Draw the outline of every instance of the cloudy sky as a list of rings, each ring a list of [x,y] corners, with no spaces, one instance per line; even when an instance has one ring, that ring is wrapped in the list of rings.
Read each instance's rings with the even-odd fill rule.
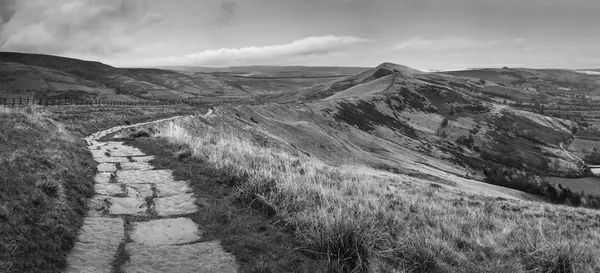
[[[257,65],[304,65],[373,66],[383,62],[393,62],[421,69],[457,69],[475,67],[499,67],[503,66],[581,68],[600,68],[600,1],[595,0],[327,0],[0,0],[0,51],[12,51],[51,54],[100,61],[115,66],[195,65],[204,66]]]

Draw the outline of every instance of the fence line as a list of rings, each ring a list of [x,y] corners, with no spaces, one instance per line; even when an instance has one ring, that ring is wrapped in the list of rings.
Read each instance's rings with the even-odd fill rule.
[[[194,106],[204,106],[209,103],[194,101],[148,101],[132,102],[108,100],[88,100],[58,99],[37,99],[25,98],[27,99],[19,98],[0,98],[0,106],[16,107],[32,105],[45,106],[118,106],[132,107],[155,106],[159,106],[183,104]]]

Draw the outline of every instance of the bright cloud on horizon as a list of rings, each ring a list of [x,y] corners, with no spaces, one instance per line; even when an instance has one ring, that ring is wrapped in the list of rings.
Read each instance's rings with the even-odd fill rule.
[[[256,46],[237,48],[223,48],[211,50],[206,50],[187,54],[164,57],[150,58],[143,60],[139,60],[136,62],[148,66],[164,64],[177,65],[196,65],[217,66],[261,64],[284,64],[289,61],[293,61],[298,58],[314,58],[323,57],[332,54],[338,54],[368,41],[361,38],[349,36],[331,36],[309,37],[293,41],[285,44],[256,47]]]

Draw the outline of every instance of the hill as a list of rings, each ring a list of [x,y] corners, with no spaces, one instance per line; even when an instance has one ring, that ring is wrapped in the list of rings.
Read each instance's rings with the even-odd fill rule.
[[[496,102],[483,92],[482,88],[469,79],[444,74],[424,73],[400,66],[387,63],[358,74],[342,78],[302,90],[295,94],[270,98],[283,103],[252,106],[240,106],[226,110],[225,116],[235,116],[252,127],[258,127],[284,142],[307,153],[336,162],[342,159],[357,158],[362,163],[378,168],[420,176],[429,175],[442,179],[453,177],[474,179],[538,194],[545,190],[546,184],[540,182],[540,175],[556,175],[581,177],[585,175],[585,166],[570,153],[561,149],[561,143],[569,143],[573,138],[572,133],[577,124],[569,120],[560,119],[513,108]]]
[[[353,75],[369,69],[364,67],[329,67],[325,66],[321,67],[317,66],[242,66],[220,67],[183,66],[160,66],[155,68],[180,71],[195,72],[199,72],[212,74],[216,73],[242,76],[249,77],[271,77],[275,78],[288,77],[304,78],[325,77],[331,77]]]
[[[510,98],[512,96],[526,98],[531,98],[540,95],[554,95],[559,96],[564,94],[600,96],[600,75],[582,73],[574,70],[556,69],[537,69],[515,68],[508,68],[496,69],[490,68],[488,69],[476,69],[460,71],[439,72],[442,74],[450,75],[477,80],[483,80],[487,82],[480,82],[484,89],[497,90],[504,89]]]
[[[165,67],[169,69],[147,68],[116,68],[102,63],[40,54],[28,54],[8,52],[0,52],[0,64],[2,68],[0,75],[0,97],[33,97],[37,98],[58,97],[69,97],[78,99],[131,100],[187,100],[218,101],[239,100],[252,101],[269,94],[294,92],[299,89],[304,88],[361,71],[366,68],[343,67],[257,66],[218,68],[188,67]]]

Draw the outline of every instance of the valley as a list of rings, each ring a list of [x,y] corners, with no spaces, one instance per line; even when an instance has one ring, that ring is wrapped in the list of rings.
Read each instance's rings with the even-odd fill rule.
[[[595,175],[600,159],[600,75],[573,70],[509,68],[426,73],[400,64],[384,63],[375,67],[303,67],[247,66],[220,68],[178,66],[143,68],[117,68],[100,63],[45,55],[0,52],[0,98],[67,98],[77,100],[110,100],[128,102],[171,102],[167,104],[132,104],[128,106],[91,105],[33,106],[8,108],[0,106],[0,119],[5,123],[0,133],[3,177],[18,177],[21,188],[34,193],[24,196],[8,187],[0,188],[0,218],[11,219],[10,236],[0,236],[0,248],[16,244],[10,239],[42,236],[42,229],[18,229],[32,221],[28,215],[37,215],[65,229],[52,228],[62,242],[60,256],[49,257],[35,269],[45,267],[55,271],[66,266],[66,253],[76,243],[76,231],[93,211],[94,177],[105,176],[80,138],[115,127],[93,141],[124,141],[126,145],[119,148],[154,154],[153,166],[173,170],[173,178],[189,181],[189,193],[202,198],[194,202],[202,213],[215,209],[208,217],[196,212],[185,215],[206,231],[207,240],[222,240],[223,250],[232,252],[244,272],[272,272],[326,268],[333,272],[389,272],[403,267],[404,272],[590,272],[600,270],[598,226],[600,203],[600,178]],[[127,268],[126,237],[118,249],[112,270]],[[25,269],[31,256],[20,246],[16,251],[27,258],[5,257],[14,268]],[[294,261],[267,249],[274,248],[279,237],[293,253]],[[129,223],[143,219],[117,213],[106,217],[123,217],[127,235]],[[30,253],[44,253],[54,243],[49,239]],[[56,216],[64,204],[70,204],[69,219]],[[61,147],[59,166],[45,167]],[[131,124],[174,117],[178,118],[130,127]],[[33,167],[34,174],[23,173],[21,162]],[[6,201],[17,196],[25,201],[13,205]],[[36,177],[52,178],[41,186]],[[242,231],[247,224],[260,231]],[[561,271],[567,260],[572,271]],[[45,141],[44,134],[51,135],[54,142]],[[156,220],[148,208],[148,219]],[[77,158],[71,167],[67,159]],[[16,211],[28,212],[16,218]],[[103,258],[110,263],[112,255]]]

